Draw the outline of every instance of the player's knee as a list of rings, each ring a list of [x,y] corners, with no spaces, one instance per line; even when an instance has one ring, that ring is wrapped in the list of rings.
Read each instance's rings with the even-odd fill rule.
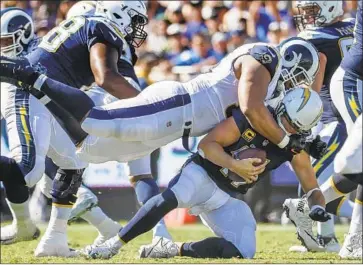
[[[32,167],[30,168],[24,168],[24,166],[22,166],[23,170],[23,172],[26,172],[24,178],[26,182],[28,187],[32,187],[36,185],[40,180],[45,170],[45,158],[41,156],[37,155],[36,156],[35,161]]]
[[[129,176],[129,180],[132,186],[135,186],[137,182],[143,179],[153,179],[153,176],[150,174],[140,174],[142,175]]]
[[[243,257],[240,252],[233,243],[232,243],[228,241],[223,238],[221,238],[220,245],[220,249],[221,257],[219,258],[230,258],[239,257]]]
[[[57,204],[66,205],[73,205],[75,202],[77,197],[76,196],[78,189],[82,182],[82,176],[84,169],[76,170],[68,170],[58,169],[57,175],[53,181],[53,186],[51,192],[53,198],[53,202]]]

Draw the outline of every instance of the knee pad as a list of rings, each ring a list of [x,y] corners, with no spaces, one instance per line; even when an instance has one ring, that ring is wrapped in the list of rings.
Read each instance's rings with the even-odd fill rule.
[[[339,206],[345,199],[345,197],[344,196],[327,203],[326,207],[326,211],[332,214],[337,215],[338,215],[338,211],[340,207]]]
[[[350,181],[356,183],[354,184],[359,184],[363,185],[363,173],[360,173],[356,174],[343,174],[343,176],[350,180]]]
[[[53,185],[52,189],[50,193],[53,198],[53,203],[64,205],[73,205],[77,199],[76,194],[82,182],[82,176],[85,169],[73,170],[68,170],[58,169],[57,174],[53,181]]]

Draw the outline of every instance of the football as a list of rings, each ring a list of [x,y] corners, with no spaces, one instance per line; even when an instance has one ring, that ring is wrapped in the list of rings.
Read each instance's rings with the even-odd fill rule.
[[[234,154],[234,158],[238,160],[240,160],[250,158],[260,158],[261,160],[261,162],[259,163],[255,163],[252,165],[257,166],[258,166],[262,164],[266,161],[266,152],[263,150],[256,148],[248,148],[250,149],[245,149],[238,152]],[[228,173],[228,177],[232,180],[235,181],[243,181],[243,179],[235,173],[231,171],[229,171]]]

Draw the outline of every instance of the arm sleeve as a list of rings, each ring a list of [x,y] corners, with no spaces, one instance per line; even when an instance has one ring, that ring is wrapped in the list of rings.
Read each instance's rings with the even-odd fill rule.
[[[249,55],[250,55],[260,63],[267,69],[271,76],[272,79],[278,69],[279,62],[281,58],[281,57],[278,51],[274,48],[267,45],[263,45],[257,44],[259,45],[254,45],[249,51]]]

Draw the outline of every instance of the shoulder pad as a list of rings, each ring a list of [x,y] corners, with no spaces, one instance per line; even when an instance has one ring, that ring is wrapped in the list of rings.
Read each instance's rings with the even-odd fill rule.
[[[298,37],[300,37],[307,40],[322,39],[336,39],[340,37],[338,35],[334,35],[330,32],[327,30],[323,28],[317,28],[315,29],[307,29],[303,31],[298,34]]]
[[[120,31],[112,22],[105,18],[100,16],[93,16],[95,15],[87,17],[85,18],[91,23],[91,27],[94,26],[94,28],[97,24],[101,24],[107,27],[111,32],[116,34],[117,37],[123,40],[125,39],[125,36]]]
[[[271,76],[272,79],[274,76],[278,66],[281,58],[280,54],[277,49],[269,45],[263,44],[258,44],[253,46],[253,47],[249,49],[249,54],[259,62],[266,67],[266,68],[269,72]]]

